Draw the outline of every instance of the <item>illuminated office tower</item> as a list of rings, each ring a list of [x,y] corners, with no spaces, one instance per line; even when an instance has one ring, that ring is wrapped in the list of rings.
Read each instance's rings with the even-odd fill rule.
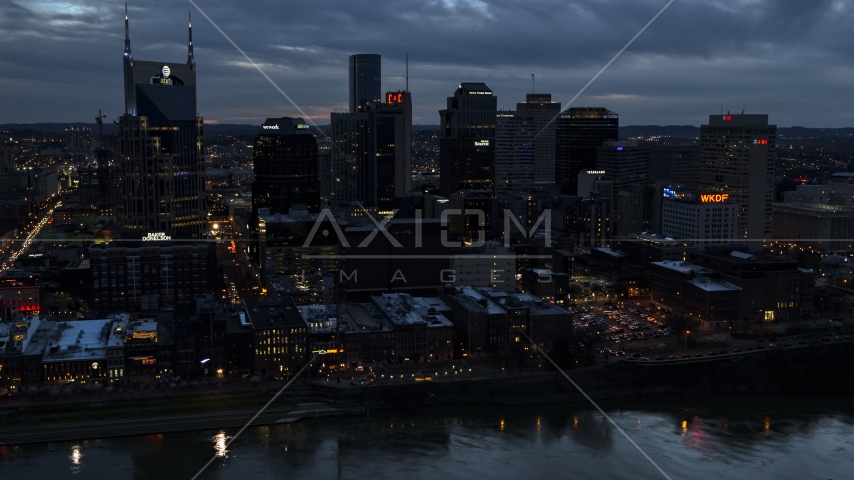
[[[482,83],[461,83],[453,97],[447,97],[447,108],[440,111],[440,130],[439,135],[440,157],[440,193],[446,197],[464,190],[492,190],[494,186],[495,172],[495,142],[497,99],[490,88]]]
[[[775,168],[774,159],[774,149],[776,137],[776,125],[768,125],[768,115],[762,114],[709,115],[709,124],[701,126],[699,182],[699,195],[718,194],[727,195],[727,201],[738,205],[738,229],[736,238],[747,243],[751,249],[761,248],[763,241],[771,238],[771,223]]]
[[[332,151],[332,200],[336,202],[360,202],[365,205],[376,206],[383,212],[392,210],[394,198],[406,196],[411,189],[411,151],[412,109],[410,92],[406,91],[386,92],[385,102],[371,102],[354,113],[331,113]]]
[[[535,138],[536,132],[536,124],[533,118],[519,112],[509,111],[498,111],[496,115],[495,180],[495,192],[515,191],[529,189],[534,187],[536,162]]]
[[[184,63],[155,62],[135,60],[131,53],[127,13],[125,23],[124,80],[125,114],[119,118],[121,146],[121,163],[125,195],[123,224],[127,229],[144,232],[164,232],[185,238],[201,238],[206,224],[203,176],[201,161],[203,146],[203,120],[196,111],[196,77],[191,24],[189,28],[188,61]]]

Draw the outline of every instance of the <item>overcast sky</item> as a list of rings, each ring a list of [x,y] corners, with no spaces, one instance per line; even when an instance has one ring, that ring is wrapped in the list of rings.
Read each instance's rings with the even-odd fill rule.
[[[564,105],[666,4],[668,0],[250,0],[196,0],[197,4],[318,124],[329,123],[329,112],[348,108],[347,57],[353,53],[382,53],[383,91],[404,88],[404,56],[409,51],[414,124],[435,124],[439,111],[460,82],[485,82],[497,94],[499,107],[512,108],[531,90],[531,72],[536,73],[536,92],[549,92]],[[603,106],[620,114],[620,124],[701,124],[720,109],[770,114],[771,122],[783,126],[838,127],[854,125],[854,2],[847,0],[676,0],[572,105]],[[113,119],[123,113],[122,72],[124,2],[99,0],[1,0],[0,7],[0,123],[93,121],[99,107]],[[186,62],[187,14],[192,9],[198,80],[198,109],[207,122],[260,124],[264,118],[299,114],[187,0],[131,0],[129,4],[133,58],[171,63]]]

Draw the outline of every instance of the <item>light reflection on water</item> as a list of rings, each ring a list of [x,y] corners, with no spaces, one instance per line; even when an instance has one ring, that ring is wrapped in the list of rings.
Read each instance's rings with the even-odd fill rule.
[[[226,435],[224,430],[218,433],[213,437],[215,453],[217,457],[226,457],[228,452],[226,448],[227,442],[230,437]]]
[[[657,472],[597,412],[581,405],[510,407],[462,407],[372,413],[370,419],[349,417],[304,421],[296,424],[247,429],[235,442],[225,448],[236,429],[10,447],[0,447],[0,479],[23,478],[59,480],[65,478],[151,479],[190,478],[210,459],[212,449],[218,458],[201,478],[254,479],[291,478],[295,479],[346,478],[373,480],[388,478],[507,478],[656,478]],[[854,468],[854,457],[846,453],[854,450],[854,414],[831,409],[805,410],[804,405],[769,408],[767,400],[748,406],[738,402],[686,407],[676,401],[645,406],[633,401],[630,408],[605,408],[613,418],[672,478],[849,478]]]
[[[71,454],[69,457],[71,461],[74,466],[79,466],[81,462],[82,455],[80,445],[74,445],[71,449]]]

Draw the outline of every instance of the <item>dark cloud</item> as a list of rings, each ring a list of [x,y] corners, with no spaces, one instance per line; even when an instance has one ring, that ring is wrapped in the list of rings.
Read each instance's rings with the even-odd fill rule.
[[[437,111],[461,81],[484,81],[498,94],[500,107],[512,108],[531,88],[530,73],[537,72],[537,91],[550,91],[558,101],[567,102],[667,1],[663,0],[431,0],[416,2],[400,0],[258,0],[252,1],[196,0],[199,5],[318,123],[327,123],[329,111],[347,106],[347,55],[358,52],[383,54],[383,89],[398,89],[404,86],[404,55],[409,51],[415,122],[429,124],[438,119]],[[854,39],[854,4],[840,0],[678,0],[576,101],[576,105],[601,105],[619,113],[623,124],[698,124],[720,109],[765,112],[779,125],[854,126],[850,45]],[[92,0],[9,0],[0,4],[0,33],[5,42],[0,58],[0,122],[75,121],[90,119],[100,107],[115,117],[122,111],[121,58],[123,47],[123,3]],[[132,49],[136,58],[180,62],[186,58],[186,14],[192,8],[199,81],[199,110],[206,119],[227,123],[256,123],[268,116],[294,115],[298,112],[188,3],[172,0],[130,1]]]

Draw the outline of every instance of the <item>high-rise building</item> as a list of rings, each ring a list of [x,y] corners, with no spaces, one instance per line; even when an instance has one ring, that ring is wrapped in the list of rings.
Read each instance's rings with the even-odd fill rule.
[[[533,118],[519,112],[509,111],[499,111],[496,115],[495,180],[495,190],[499,192],[528,189],[534,186],[536,173],[536,151],[535,147],[536,123]]]
[[[696,145],[651,145],[647,147],[649,151],[649,175],[651,184],[660,179],[663,183],[683,185],[689,191],[697,193],[699,187],[698,182],[700,147]]]
[[[354,54],[349,56],[349,103],[350,113],[354,113],[373,103],[381,100],[381,54]]]
[[[606,178],[612,181],[615,192],[628,191],[631,185],[647,183],[649,168],[649,148],[634,141],[609,141],[604,143],[597,150],[596,168],[606,172]]]
[[[332,147],[332,173],[334,180],[332,187],[332,200],[336,202],[362,202],[367,205],[379,207],[383,211],[391,211],[395,197],[405,197],[411,189],[411,155],[412,109],[410,92],[406,91],[387,92],[385,102],[371,102],[354,113],[331,113]]]
[[[271,213],[287,214],[294,204],[303,204],[310,213],[320,212],[320,182],[318,176],[318,151],[316,137],[311,133],[309,125],[301,118],[282,117],[284,118],[268,118],[261,128],[260,135],[256,138],[253,150],[253,162],[254,180],[252,186],[252,213],[256,219],[259,208],[267,208]]]
[[[535,174],[534,182],[538,184],[555,184],[555,154],[557,123],[556,116],[560,114],[561,103],[551,101],[551,94],[543,93],[531,93],[526,95],[526,101],[517,103],[516,111],[520,115],[533,118],[534,134],[535,166],[534,170]]]
[[[440,111],[440,131],[439,135],[440,155],[440,193],[447,198],[453,193],[463,190],[493,190],[495,174],[495,140],[497,99],[490,88],[482,83],[461,83],[453,97],[447,97],[447,108]]]
[[[84,126],[77,127],[71,126],[65,130],[66,134],[66,143],[65,148],[67,153],[81,153],[88,154],[90,149],[91,141],[91,129]]]
[[[185,237],[200,238],[205,228],[205,202],[203,196],[203,172],[201,162],[203,146],[203,120],[196,111],[196,77],[191,24],[189,30],[188,60],[186,64],[176,64],[134,60],[131,53],[127,13],[125,21],[124,84],[126,112],[119,120],[125,198],[123,223],[127,229],[137,231],[164,232]]]
[[[593,169],[596,164],[597,149],[606,141],[618,141],[618,115],[604,108],[594,107],[573,107],[562,113],[557,121],[555,161],[555,182],[570,190],[576,186],[579,171]]]
[[[718,194],[727,196],[727,201],[739,205],[739,213],[737,238],[747,243],[751,249],[761,248],[763,241],[770,239],[775,167],[774,160],[774,149],[776,137],[776,125],[769,125],[767,114],[727,114],[723,115],[710,115],[709,124],[701,126],[699,182],[699,194]]]

